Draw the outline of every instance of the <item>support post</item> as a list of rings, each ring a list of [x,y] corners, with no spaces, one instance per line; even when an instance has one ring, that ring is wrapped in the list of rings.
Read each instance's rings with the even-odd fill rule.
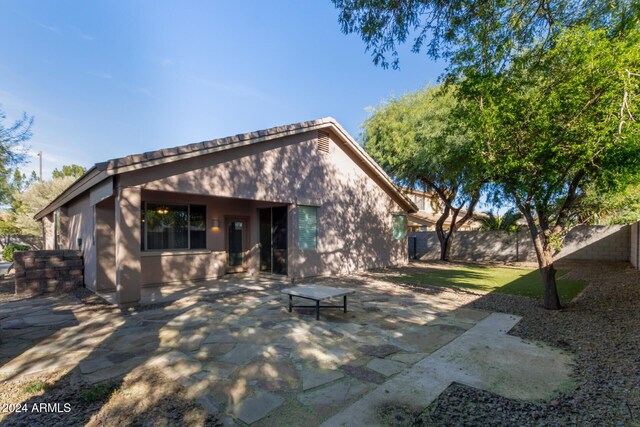
[[[115,205],[116,245],[116,291],[118,305],[134,305],[140,301],[142,279],[141,274],[141,253],[140,249],[141,235],[140,219],[141,209],[141,189],[134,187],[121,188],[117,189]]]

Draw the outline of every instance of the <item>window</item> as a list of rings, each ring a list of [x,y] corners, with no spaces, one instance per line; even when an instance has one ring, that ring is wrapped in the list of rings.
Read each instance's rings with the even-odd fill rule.
[[[394,240],[404,240],[406,236],[407,222],[406,216],[399,214],[395,214],[397,215],[393,215],[393,223],[392,221],[393,228],[392,232]]]
[[[206,248],[206,207],[201,205],[178,205],[158,203],[146,203],[141,220],[142,224],[142,250],[200,249]]]
[[[202,249],[206,248],[206,206],[202,205],[190,205],[190,218],[189,222],[190,224],[189,228],[190,232],[190,249]]]
[[[299,214],[298,225],[298,240],[300,249],[304,250],[307,249],[317,249],[317,208],[310,206],[299,206],[298,209]]]

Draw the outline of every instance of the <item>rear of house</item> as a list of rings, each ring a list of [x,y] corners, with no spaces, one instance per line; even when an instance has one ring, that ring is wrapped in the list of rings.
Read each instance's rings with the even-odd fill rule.
[[[95,291],[116,291],[120,304],[134,303],[139,300],[141,287],[181,281],[214,278],[237,272],[282,274],[292,278],[345,273],[407,263],[406,214],[416,211],[416,206],[398,190],[391,180],[334,119],[326,118],[112,160],[97,164],[35,217],[44,223],[46,248],[81,249],[84,258],[86,286]]]

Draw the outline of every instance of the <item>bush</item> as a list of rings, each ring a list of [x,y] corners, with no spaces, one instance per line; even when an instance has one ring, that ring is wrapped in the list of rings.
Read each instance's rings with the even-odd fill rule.
[[[10,244],[6,246],[5,246],[3,250],[2,251],[2,255],[4,260],[13,262],[14,258],[14,252],[17,251],[25,251],[30,249],[30,247],[26,245],[14,244]]]

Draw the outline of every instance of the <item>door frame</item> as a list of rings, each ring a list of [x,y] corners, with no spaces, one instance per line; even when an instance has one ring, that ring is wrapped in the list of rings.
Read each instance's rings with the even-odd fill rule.
[[[290,244],[289,240],[290,236],[290,221],[289,217],[290,209],[290,205],[286,204],[271,206],[258,208],[258,234],[260,238],[262,223],[260,217],[260,210],[270,210],[270,235],[269,256],[270,270],[268,271],[258,269],[259,273],[274,274],[281,276],[288,276],[289,272],[289,264]],[[274,228],[273,209],[275,208],[286,208],[285,218],[286,220],[286,247],[285,251],[286,273],[274,273]],[[263,256],[260,252],[259,257]],[[259,250],[262,251],[262,246]]]
[[[249,216],[229,215],[224,215],[224,227],[225,257],[225,273],[235,273],[248,271],[249,263],[248,257],[249,251],[249,234],[250,218]],[[243,234],[244,232],[243,241],[243,246],[242,251],[243,257],[241,266],[229,266],[229,231],[228,227],[231,222],[244,222]]]

